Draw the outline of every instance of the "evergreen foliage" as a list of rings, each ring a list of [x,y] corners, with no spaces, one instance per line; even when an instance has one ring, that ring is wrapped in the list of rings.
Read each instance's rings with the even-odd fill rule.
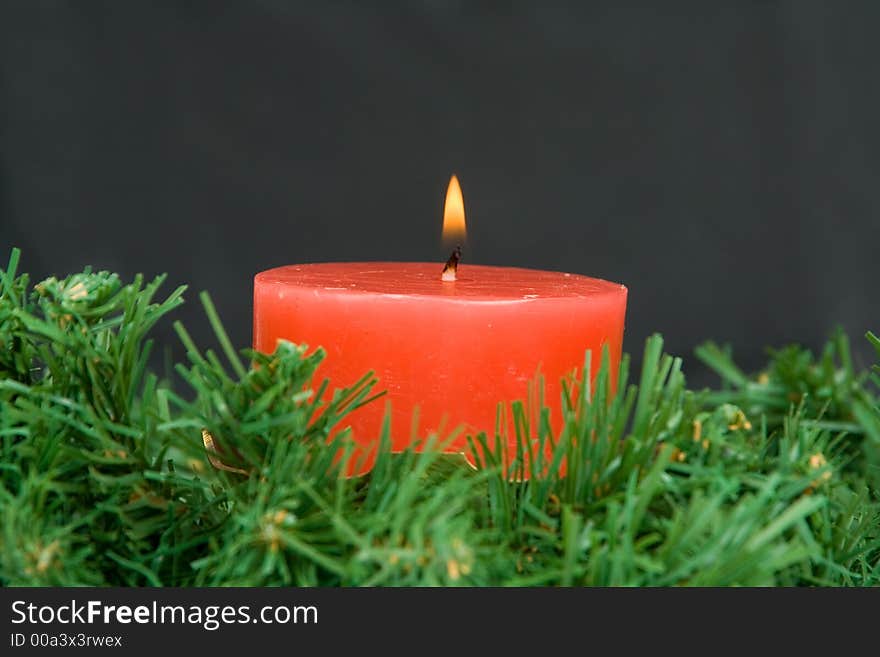
[[[201,350],[180,325],[175,326],[188,354],[188,364],[177,364],[178,386],[157,377],[148,367],[153,325],[183,302],[183,287],[160,298],[162,278],[125,284],[109,272],[86,272],[33,285],[19,271],[16,249],[0,279],[0,585],[345,585],[764,585],[867,586],[880,584],[880,368],[865,374],[854,369],[845,335],[834,335],[819,358],[794,345],[772,353],[766,369],[753,377],[739,370],[728,351],[709,342],[697,355],[722,377],[719,391],[688,390],[679,359],[664,355],[659,335],[647,340],[639,383],[629,383],[627,357],[621,362],[617,392],[611,390],[607,357],[595,382],[581,380],[566,387],[562,428],[555,436],[541,404],[510,403],[519,448],[509,461],[485,435],[469,437],[476,468],[431,449],[439,438],[428,437],[425,451],[391,455],[384,437],[373,471],[363,478],[344,477],[350,442],[345,431],[327,439],[353,408],[371,401],[375,380],[368,374],[351,389],[332,391],[312,378],[324,353],[283,342],[273,355],[234,350],[207,295],[201,297],[221,351]],[[880,338],[867,334],[879,355]]]

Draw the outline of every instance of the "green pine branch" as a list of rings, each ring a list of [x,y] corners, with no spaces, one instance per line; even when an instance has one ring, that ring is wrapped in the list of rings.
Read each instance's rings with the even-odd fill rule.
[[[540,396],[502,406],[496,436],[468,436],[473,467],[431,448],[447,437],[425,436],[426,451],[391,455],[386,431],[369,476],[345,478],[353,444],[344,428],[348,412],[362,404],[375,403],[376,381],[369,373],[347,390],[333,390],[313,377],[324,351],[282,342],[273,355],[235,350],[207,294],[200,297],[220,350],[200,348],[180,324],[174,325],[187,353],[173,383],[159,378],[148,368],[152,328],[183,302],[183,287],[161,296],[162,277],[123,284],[115,274],[87,271],[31,286],[15,250],[0,277],[0,582],[4,585],[652,585],[758,585],[867,586],[880,585],[880,370],[856,372],[845,335],[836,333],[818,358],[796,346],[772,352],[766,368],[753,377],[739,369],[728,351],[708,342],[697,355],[723,379],[719,391],[688,390],[679,359],[663,354],[660,336],[647,340],[639,381],[630,383],[628,358],[623,358],[614,391],[607,353],[586,356],[603,358],[596,381],[566,382],[561,429],[554,434]],[[501,452],[508,416],[519,448],[512,455]],[[880,339],[869,333],[869,339],[880,355]]]

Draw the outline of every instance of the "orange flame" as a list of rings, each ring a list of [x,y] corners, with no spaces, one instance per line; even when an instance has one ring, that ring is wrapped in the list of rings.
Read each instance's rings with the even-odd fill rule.
[[[462,244],[466,238],[465,212],[463,198],[460,185],[456,175],[452,175],[447,190],[444,210],[442,235],[444,244]]]

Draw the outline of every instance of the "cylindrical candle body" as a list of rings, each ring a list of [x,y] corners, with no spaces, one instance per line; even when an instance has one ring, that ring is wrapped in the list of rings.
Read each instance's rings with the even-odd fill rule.
[[[327,356],[317,371],[317,378],[328,378],[334,388],[350,385],[371,369],[379,377],[378,390],[386,390],[391,409],[392,449],[403,451],[414,438],[424,439],[432,432],[465,429],[447,451],[465,451],[467,435],[482,431],[494,437],[498,403],[527,398],[528,384],[539,372],[545,379],[545,402],[551,409],[551,423],[558,428],[562,378],[583,366],[586,349],[593,350],[593,373],[598,368],[602,346],[607,344],[614,376],[620,360],[627,292],[623,285],[577,275],[524,269],[470,265],[462,265],[456,282],[441,282],[439,265],[432,263],[365,263],[298,264],[262,272],[254,278],[254,347],[266,353],[274,351],[278,338],[325,349]],[[356,410],[347,417],[355,442],[365,446],[373,445],[379,437],[387,404],[381,399]],[[418,406],[418,424],[414,427],[413,412]]]

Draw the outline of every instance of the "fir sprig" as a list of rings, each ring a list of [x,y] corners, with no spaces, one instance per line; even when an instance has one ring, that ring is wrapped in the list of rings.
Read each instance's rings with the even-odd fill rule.
[[[352,453],[346,415],[377,392],[370,373],[346,390],[333,390],[313,377],[324,351],[282,342],[274,354],[235,351],[207,294],[201,299],[218,339],[219,353],[199,347],[181,325],[175,325],[189,362],[176,365],[176,386],[149,371],[150,330],[183,301],[183,288],[159,298],[163,278],[124,284],[113,273],[89,271],[31,286],[15,250],[0,280],[0,583],[6,585],[852,585],[880,585],[880,410],[876,392],[880,374],[855,372],[844,335],[835,336],[818,359],[794,346],[772,353],[766,369],[754,376],[742,372],[725,349],[709,344],[698,355],[724,379],[719,391],[688,390],[679,360],[663,354],[659,335],[647,340],[639,382],[629,382],[629,358],[623,358],[614,389],[607,354],[586,355],[603,359],[597,378],[566,382],[562,417],[553,421],[539,395],[501,407],[496,435],[469,436],[474,468],[433,448],[444,436],[425,436],[425,450],[391,454],[386,430],[369,476],[348,478]],[[500,449],[511,431],[519,448],[509,455]]]

